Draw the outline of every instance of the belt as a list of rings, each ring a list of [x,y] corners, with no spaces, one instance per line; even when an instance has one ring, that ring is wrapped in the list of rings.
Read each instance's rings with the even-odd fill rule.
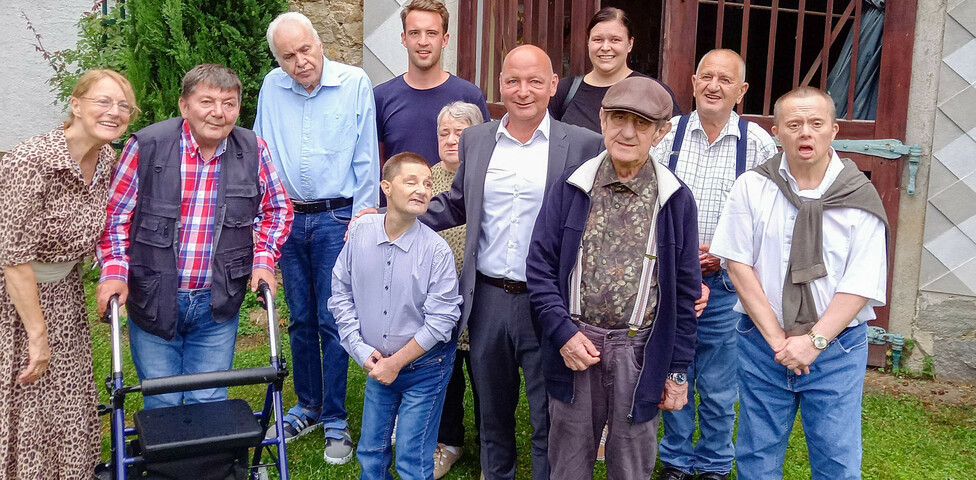
[[[476,277],[489,284],[502,289],[507,293],[512,294],[519,294],[527,292],[527,286],[526,282],[518,281],[505,278],[497,278],[488,276],[478,272]]]
[[[308,214],[318,213],[337,209],[352,205],[353,203],[352,199],[340,197],[332,198],[308,202],[292,201],[293,209],[295,213]]]

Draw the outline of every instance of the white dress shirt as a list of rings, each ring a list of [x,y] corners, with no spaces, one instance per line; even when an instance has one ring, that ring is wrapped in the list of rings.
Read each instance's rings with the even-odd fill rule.
[[[487,276],[525,281],[525,263],[533,227],[544,197],[548,169],[550,118],[548,112],[529,140],[524,144],[514,138],[507,130],[508,115],[503,116],[496,133],[496,144],[489,162],[484,185],[484,198],[477,270]]]
[[[780,191],[773,181],[755,172],[747,171],[735,183],[717,227],[710,252],[719,257],[752,266],[764,292],[781,326],[783,325],[782,308],[783,283],[787,273],[795,219],[798,211]],[[884,224],[880,219],[864,210],[853,208],[831,208],[823,211],[823,252],[827,276],[814,280],[811,284],[818,317],[822,315],[836,293],[846,293],[865,297],[869,300],[848,326],[854,326],[875,318],[873,307],[886,304],[887,256]],[[824,178],[816,189],[800,190],[784,157],[779,172],[799,196],[806,199],[819,199],[837,177],[844,166],[834,151]],[[747,313],[739,301],[735,307],[736,312]]]

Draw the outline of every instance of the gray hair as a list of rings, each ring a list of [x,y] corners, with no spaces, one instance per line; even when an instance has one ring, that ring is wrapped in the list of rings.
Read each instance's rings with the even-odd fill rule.
[[[455,101],[444,106],[437,115],[436,122],[436,127],[439,132],[442,117],[449,113],[454,119],[465,122],[470,126],[478,125],[484,122],[483,114],[479,107],[471,103],[460,101]]]
[[[739,53],[730,49],[714,49],[709,51],[704,55],[701,58],[695,70],[695,76],[700,71],[705,58],[714,53],[725,53],[733,55],[740,61],[741,75],[740,83],[746,83],[746,63]]]
[[[301,13],[297,12],[286,12],[277,16],[269,25],[267,31],[267,40],[270,50],[277,61],[278,59],[278,52],[273,40],[275,33],[282,23],[288,21],[292,21],[296,22],[306,29],[315,39],[318,44],[321,44],[321,39],[319,35],[309,19]]]
[[[241,100],[242,88],[242,84],[235,71],[228,67],[216,64],[201,64],[194,67],[185,74],[182,82],[181,97],[185,99],[192,95],[197,85],[202,83],[223,90],[236,90],[238,94],[238,100]]]

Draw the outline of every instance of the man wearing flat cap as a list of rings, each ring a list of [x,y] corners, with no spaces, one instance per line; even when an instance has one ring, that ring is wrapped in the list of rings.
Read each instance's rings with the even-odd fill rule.
[[[671,376],[686,372],[695,352],[696,332],[695,302],[701,295],[701,270],[698,255],[697,209],[692,193],[667,167],[652,159],[649,152],[670,130],[671,97],[657,82],[645,77],[630,77],[612,86],[603,99],[600,118],[606,151],[564,174],[550,189],[535,225],[526,265],[527,282],[540,340],[551,420],[549,448],[552,479],[591,479],[602,430],[607,424],[606,461],[608,479],[648,479],[653,473],[659,410],[678,410],[687,402],[687,384],[679,385]]]

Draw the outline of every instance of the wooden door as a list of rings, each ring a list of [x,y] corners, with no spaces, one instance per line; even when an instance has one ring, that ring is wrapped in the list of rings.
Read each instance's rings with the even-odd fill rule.
[[[876,120],[857,120],[853,118],[854,88],[862,17],[866,4],[861,0],[668,0],[665,13],[662,55],[662,78],[671,86],[683,110],[691,111],[693,98],[691,79],[697,62],[706,51],[715,48],[730,48],[740,53],[747,62],[747,79],[751,86],[738,112],[769,129],[772,125],[772,106],[777,98],[796,86],[807,85],[823,88],[827,83],[828,69],[837,63],[837,53],[848,32],[853,31],[850,89],[848,95],[847,115],[839,120],[840,130],[837,139],[896,139],[904,142],[905,136],[917,0],[885,1],[885,8],[879,77]],[[843,153],[855,161],[870,178],[880,194],[890,222],[892,242],[896,236],[903,159],[890,160],[872,156]],[[884,348],[873,346],[869,354],[869,364],[882,367],[886,361]],[[870,324],[888,329],[888,305],[876,309],[878,318]],[[894,257],[895,245],[889,245],[889,266]],[[890,304],[891,274],[889,268],[888,288]]]

